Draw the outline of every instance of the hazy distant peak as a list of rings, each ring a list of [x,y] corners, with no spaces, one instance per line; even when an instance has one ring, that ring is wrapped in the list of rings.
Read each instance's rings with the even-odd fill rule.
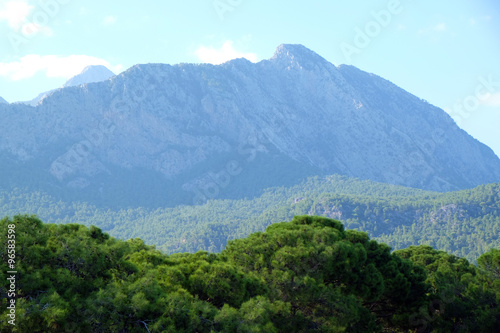
[[[115,75],[114,73],[104,66],[100,65],[92,65],[84,68],[84,70],[79,74],[69,79],[63,86],[64,87],[78,86],[84,84],[104,81]]]
[[[6,100],[1,97],[0,98],[0,104],[9,104]]]
[[[115,75],[114,73],[104,66],[100,65],[92,65],[84,68],[80,74],[74,76],[67,81],[61,88],[76,86],[91,83],[104,81]],[[39,103],[58,89],[53,89],[40,93],[39,95],[30,101],[22,102],[20,103],[29,105],[34,106],[38,105]]]

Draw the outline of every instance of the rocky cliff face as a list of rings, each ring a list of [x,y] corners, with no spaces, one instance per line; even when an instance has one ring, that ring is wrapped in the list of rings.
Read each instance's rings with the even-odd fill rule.
[[[174,202],[192,203],[212,198],[250,195],[262,187],[293,182],[307,175],[336,173],[366,179],[426,189],[443,191],[466,188],[500,180],[500,161],[493,151],[458,128],[446,113],[383,79],[350,66],[335,66],[302,45],[280,45],[272,58],[255,64],[243,59],[237,59],[218,66],[189,64],[171,65],[157,64],[137,65],[107,81],[59,89],[34,108],[23,105],[0,105],[2,119],[0,152],[14,173],[37,168],[29,177],[18,176],[19,181],[73,193],[78,198],[105,196],[111,204],[121,196],[139,196],[148,202],[161,197],[159,204]]]

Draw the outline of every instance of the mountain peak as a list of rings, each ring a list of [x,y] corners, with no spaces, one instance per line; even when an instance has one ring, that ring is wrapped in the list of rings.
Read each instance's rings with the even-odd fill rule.
[[[272,58],[270,59],[283,59],[283,58],[297,61],[298,62],[311,61],[315,62],[320,61],[326,61],[325,59],[315,52],[309,49],[301,44],[280,44],[276,49]]]
[[[314,70],[323,67],[332,65],[327,60],[315,52],[300,44],[281,44],[276,49],[272,58],[269,60],[284,67],[289,69],[294,68],[299,69]]]
[[[0,104],[9,104],[7,101],[0,96]]]
[[[115,75],[114,73],[104,66],[100,65],[92,65],[84,68],[81,73],[69,79],[63,86],[64,87],[78,86],[82,84],[92,83],[97,82],[104,81]]]
[[[274,57],[287,56],[300,56],[298,55],[307,56],[318,56],[316,53],[301,44],[280,44],[277,48],[275,52]]]

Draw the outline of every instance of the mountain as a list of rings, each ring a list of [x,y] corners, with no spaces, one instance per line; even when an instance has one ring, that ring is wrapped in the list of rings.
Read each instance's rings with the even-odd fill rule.
[[[1,97],[0,98],[0,104],[9,104],[6,100]]]
[[[68,87],[77,86],[85,84],[104,81],[114,76],[114,73],[104,66],[100,65],[92,65],[84,68],[84,70],[79,74],[69,79],[62,87]]]
[[[99,82],[104,81],[115,75],[115,74],[104,66],[100,65],[92,65],[84,68],[84,70],[79,74],[74,76],[67,81],[61,88],[77,86],[84,84]],[[32,100],[24,103],[33,106],[35,106],[58,89],[54,89],[41,93]]]
[[[58,89],[51,89],[51,90],[43,92],[38,95],[33,99],[29,101],[19,103],[29,105],[31,106],[35,106],[38,104],[44,99],[49,96]]]
[[[204,202],[208,199],[254,197],[267,187],[296,184],[307,176],[337,174],[429,190],[446,191],[471,188],[481,184],[500,181],[500,160],[492,150],[460,129],[446,113],[384,79],[351,66],[335,66],[302,45],[280,45],[272,58],[255,64],[241,58],[217,66],[206,64],[149,64],[137,65],[105,81],[56,90],[35,108],[22,105],[0,105],[2,140],[0,144],[1,164],[4,169],[0,181],[2,187],[30,187],[62,198],[89,202],[106,207],[153,207]]]

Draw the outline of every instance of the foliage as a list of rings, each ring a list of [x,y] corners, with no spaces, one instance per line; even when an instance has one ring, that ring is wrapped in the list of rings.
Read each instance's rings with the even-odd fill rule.
[[[123,241],[111,237],[94,226],[45,224],[35,217],[26,215],[0,220],[1,263],[0,278],[3,282],[0,286],[0,331],[27,332],[315,332],[400,332],[412,330],[450,332],[466,327],[476,332],[492,332],[500,324],[498,274],[500,267],[498,250],[492,250],[479,258],[477,267],[462,259],[427,246],[413,247],[392,253],[389,247],[370,239],[365,232],[345,229],[339,221],[317,216],[295,216],[291,222],[277,223],[244,239],[232,240],[220,254],[203,252],[166,255],[138,239]],[[17,325],[13,326],[7,321],[9,295],[7,238],[9,226],[15,230],[16,250],[15,312]],[[433,308],[427,305],[438,297],[443,301]]]
[[[499,262],[493,260],[498,254],[499,250],[494,249],[482,255],[478,260],[478,267],[471,265],[466,259],[457,257],[442,251],[438,251],[429,246],[412,246],[407,249],[396,251],[395,254],[425,268],[427,272],[426,282],[431,286],[431,292],[427,306],[421,307],[419,313],[412,317],[412,323],[419,327],[419,331],[458,332],[496,332],[500,324],[500,299],[497,286],[500,281],[494,272],[500,267]]]
[[[36,214],[45,220],[57,223],[80,223],[88,226],[95,225],[117,238],[126,239],[138,237],[168,253],[206,251],[221,252],[229,240],[245,237],[256,231],[262,231],[271,224],[292,219],[296,215],[319,215],[342,220],[346,228],[366,231],[373,238],[388,244],[396,250],[415,245],[426,244],[475,262],[479,256],[490,249],[500,247],[500,183],[485,185],[470,190],[444,193],[431,192],[391,185],[359,180],[336,175],[327,177],[313,177],[296,186],[271,188],[262,193],[259,197],[236,200],[212,200],[202,205],[151,209],[139,207],[124,209],[98,207],[83,203],[61,201],[42,193],[28,192],[21,189],[0,192],[0,212],[11,216],[25,212]]]

